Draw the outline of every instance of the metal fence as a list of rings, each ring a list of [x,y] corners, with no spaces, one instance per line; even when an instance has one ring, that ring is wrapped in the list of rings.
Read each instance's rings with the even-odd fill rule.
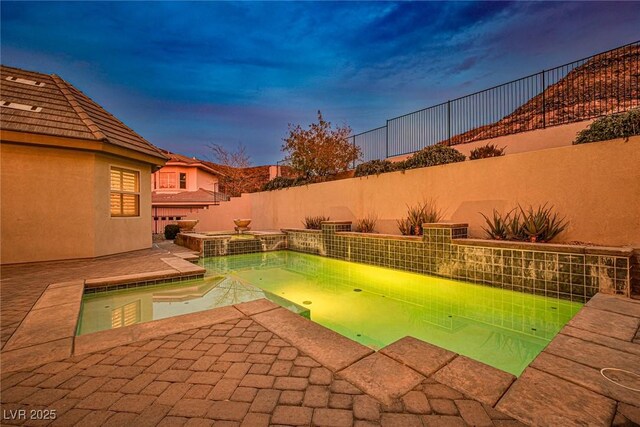
[[[640,106],[640,40],[620,47],[465,96],[388,120],[385,126],[352,136],[350,141],[362,149],[362,162],[409,154],[428,146],[440,143],[456,145],[591,119],[608,114],[622,112]]]

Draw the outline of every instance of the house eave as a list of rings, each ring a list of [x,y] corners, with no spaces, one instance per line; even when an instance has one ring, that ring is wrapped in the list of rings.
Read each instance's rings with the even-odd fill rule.
[[[8,143],[66,149],[84,151],[97,152],[111,155],[142,162],[152,165],[154,171],[163,166],[167,162],[168,158],[160,153],[154,155],[112,144],[107,141],[57,136],[45,134],[0,129],[0,141],[3,143]]]

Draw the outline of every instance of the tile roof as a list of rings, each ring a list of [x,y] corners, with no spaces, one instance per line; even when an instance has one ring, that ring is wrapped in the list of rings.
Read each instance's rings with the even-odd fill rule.
[[[195,191],[184,191],[176,193],[166,193],[152,192],[152,205],[160,204],[191,204],[189,203],[198,204],[212,204],[228,200],[228,196],[222,193],[207,190],[200,188]]]
[[[199,159],[194,157],[192,158],[176,153],[171,152],[167,150],[161,149],[162,153],[166,155],[169,159],[167,165],[178,163],[202,168],[216,175],[225,176],[226,174],[223,166],[210,162]]]
[[[160,150],[135,132],[79,90],[56,75],[50,75],[28,71],[17,68],[0,65],[0,101],[2,117],[0,129],[107,142],[111,144],[163,159],[167,158]],[[42,108],[37,111],[7,108],[3,104],[7,102]]]

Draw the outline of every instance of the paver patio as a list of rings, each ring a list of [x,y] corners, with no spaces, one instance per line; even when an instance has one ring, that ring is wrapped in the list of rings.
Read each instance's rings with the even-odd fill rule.
[[[598,295],[591,301],[517,380],[511,375],[412,338],[404,338],[377,353],[265,300],[125,328],[75,338],[73,356],[2,372],[1,380],[3,424],[48,425],[287,425],[384,426],[479,425],[564,425],[583,423],[595,425],[633,425],[640,422],[640,394],[611,383],[599,374],[599,368],[614,366],[636,370],[640,363],[640,302]],[[55,282],[166,270],[168,250],[181,250],[168,245],[150,250],[93,260],[2,267],[2,345],[10,340],[19,327],[21,331],[30,312],[56,306],[53,298],[42,295],[47,286]],[[56,409],[55,420],[14,419],[17,409]],[[603,315],[609,323],[597,321]]]

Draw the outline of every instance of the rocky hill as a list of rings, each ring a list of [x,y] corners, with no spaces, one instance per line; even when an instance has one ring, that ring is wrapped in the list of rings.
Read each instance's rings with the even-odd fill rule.
[[[571,123],[626,110],[640,106],[640,45],[631,45],[598,55],[567,73],[565,77],[546,88],[544,92],[534,97],[513,112],[495,123],[479,127],[455,136],[448,141],[448,145],[466,143],[561,124]],[[547,73],[547,78],[553,78],[555,71]],[[561,76],[563,69],[558,69],[557,71]]]

